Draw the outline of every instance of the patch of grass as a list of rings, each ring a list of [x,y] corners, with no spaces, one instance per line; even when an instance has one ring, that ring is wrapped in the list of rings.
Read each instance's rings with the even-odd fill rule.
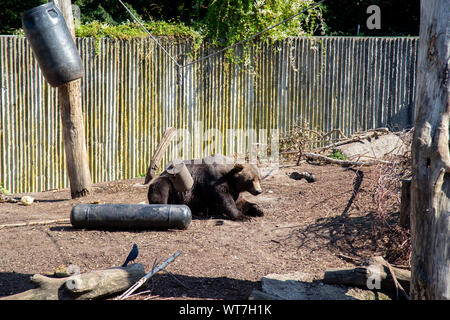
[[[338,150],[333,150],[333,152],[329,155],[327,156],[330,158],[337,160],[347,160],[347,156],[340,151]]]

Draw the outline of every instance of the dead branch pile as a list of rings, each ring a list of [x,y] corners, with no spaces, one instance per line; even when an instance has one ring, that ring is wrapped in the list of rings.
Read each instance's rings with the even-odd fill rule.
[[[400,211],[401,201],[401,197],[402,181],[411,177],[412,168],[411,167],[411,155],[409,149],[405,153],[396,155],[392,154],[387,156],[388,163],[379,163],[376,168],[377,172],[377,182],[375,191],[373,195],[373,201],[375,205],[373,232],[377,237],[388,239],[386,245],[387,246],[386,259],[392,263],[409,265],[410,253],[411,248],[410,239],[410,233],[407,228],[403,228],[397,223],[392,223],[392,213]],[[409,130],[404,132],[399,136],[405,144],[410,145],[412,140],[413,130]]]
[[[310,124],[304,120],[300,120],[290,131],[286,132],[280,140],[280,152],[282,156],[288,159],[295,157],[298,166],[303,157],[308,161],[315,161],[333,164],[337,164],[345,167],[354,166],[358,167],[375,165],[381,163],[387,163],[384,160],[374,159],[370,161],[352,161],[345,159],[337,159],[328,155],[336,151],[337,147],[347,144],[377,137],[390,132],[388,128],[380,128],[356,133],[348,137],[339,129],[334,129],[328,132],[324,132],[315,128],[311,128]]]

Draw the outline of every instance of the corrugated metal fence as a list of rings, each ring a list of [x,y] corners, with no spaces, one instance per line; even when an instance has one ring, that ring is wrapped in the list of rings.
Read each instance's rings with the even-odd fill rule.
[[[151,157],[165,129],[170,126],[182,129],[180,138],[172,143],[168,157],[163,162],[176,157],[193,158],[205,156],[213,152],[226,154],[245,153],[252,141],[269,144],[273,135],[287,130],[300,119],[307,120],[313,127],[328,131],[339,127],[346,134],[386,125],[404,127],[412,125],[415,91],[417,38],[320,38],[296,38],[274,43],[261,42],[235,51],[245,63],[235,64],[220,55],[186,68],[180,73],[169,58],[150,39],[123,41],[108,39],[76,39],[85,66],[85,76],[82,81],[82,91],[88,154],[93,182],[131,178],[145,173]],[[43,78],[25,37],[0,36],[0,103],[0,185],[14,192],[26,192],[68,187],[60,117],[58,111],[56,90],[50,87]],[[185,40],[162,40],[163,45],[183,64],[192,60],[192,44]],[[214,51],[204,44],[194,55],[200,57]]]

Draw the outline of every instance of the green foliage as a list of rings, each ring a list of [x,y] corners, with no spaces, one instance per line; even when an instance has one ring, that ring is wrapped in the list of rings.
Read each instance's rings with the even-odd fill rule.
[[[3,185],[0,185],[0,186],[0,194],[2,194],[6,195],[10,194],[10,191],[7,189],[1,186]]]
[[[48,1],[42,0],[26,0],[22,1],[4,0],[0,0],[0,34],[14,34],[16,30],[22,27],[21,18],[21,13],[31,8],[38,6],[47,2]]]
[[[327,156],[330,158],[338,160],[347,160],[347,156],[340,151],[338,150],[333,150],[333,152],[329,155]]]
[[[149,35],[136,23],[132,22],[123,23],[118,25],[111,25],[95,21],[77,26],[75,31],[77,37],[86,37],[103,38],[107,37],[117,39],[145,38]],[[170,23],[163,21],[155,21],[144,23],[145,28],[153,35],[159,36],[178,37],[191,38],[196,39],[200,37],[194,30],[186,26],[182,23]]]
[[[227,46],[247,38],[252,35],[272,26],[312,5],[315,2],[311,0],[296,0],[292,1],[286,0],[215,0],[209,7],[205,18],[203,21],[205,35],[215,46]],[[321,10],[320,6],[315,8],[296,17],[261,35],[262,39],[280,40],[292,36],[298,36],[311,35],[320,28],[323,28],[322,21]]]

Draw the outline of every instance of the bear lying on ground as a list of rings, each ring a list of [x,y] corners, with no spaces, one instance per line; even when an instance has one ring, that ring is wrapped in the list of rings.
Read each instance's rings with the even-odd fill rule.
[[[176,191],[168,176],[166,170],[157,177],[151,180],[148,191],[148,200],[150,204],[186,204],[194,215],[215,214],[224,214],[234,220],[243,220],[248,219],[248,216],[262,216],[263,212],[254,204],[246,201],[240,194],[247,191],[255,196],[263,192],[260,185],[261,177],[258,167],[252,164],[233,164],[233,158],[216,155],[201,159],[184,161],[185,164],[193,179],[193,185],[191,189],[187,191],[181,192]]]

